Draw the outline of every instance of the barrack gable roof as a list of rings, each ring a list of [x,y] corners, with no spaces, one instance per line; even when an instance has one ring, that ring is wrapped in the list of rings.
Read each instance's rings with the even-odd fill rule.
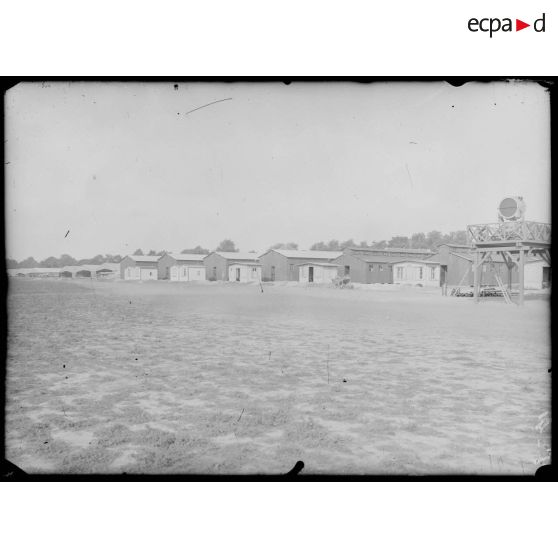
[[[431,249],[413,248],[384,248],[362,247],[347,247],[345,250],[353,253],[358,252],[368,253],[383,254],[387,255],[397,253],[415,254],[426,255],[434,253]]]
[[[455,256],[460,258],[465,259],[471,262],[474,260],[474,257],[472,252],[463,253],[455,252],[450,252],[450,255]]]
[[[120,268],[120,264],[112,263],[103,263],[105,264],[100,264],[96,266],[96,271],[106,270],[110,270],[115,272],[119,270]]]
[[[287,258],[313,260],[332,260],[337,258],[344,253],[340,251],[330,251],[308,250],[299,250],[277,249],[270,249],[266,254],[273,251]]]
[[[402,256],[388,256],[378,255],[356,254],[349,254],[352,256],[360,260],[370,264],[390,264],[402,261]]]
[[[298,267],[305,266],[328,267],[329,268],[337,268],[340,266],[337,264],[320,261],[308,261],[310,262],[306,262],[298,264],[297,265]]]
[[[230,262],[230,265],[239,265],[253,267],[261,267],[261,264],[255,261],[233,261],[235,262]]]
[[[91,264],[75,265],[65,266],[60,269],[60,272],[68,272],[75,273],[81,271],[85,271],[96,272],[100,270],[105,270],[115,272],[120,270],[120,264],[112,263],[108,262],[101,264]]]
[[[429,260],[411,259],[401,259],[398,261],[392,263],[396,264],[413,263],[422,264],[429,265],[427,264],[434,265],[440,265],[440,262],[434,260],[428,259]]]
[[[61,269],[62,268],[42,268],[36,267],[38,268],[18,268],[17,271],[21,273],[59,273]]]
[[[207,254],[187,253],[168,253],[167,255],[173,258],[176,262],[191,261],[202,262],[207,256]]]
[[[136,262],[150,262],[150,263],[154,262],[158,262],[159,260],[162,256],[149,256],[131,255],[126,256]]]
[[[112,271],[116,271],[120,269],[120,264],[108,263],[103,264],[93,264],[73,265],[65,266],[60,269],[61,272],[70,272],[74,273],[80,271],[96,271],[100,269],[111,269]]]
[[[438,248],[442,246],[446,246],[452,249],[465,250],[471,250],[474,248],[473,247],[469,245],[457,244],[449,244],[445,243],[439,245]]]
[[[245,252],[226,252],[216,251],[211,254],[217,254],[224,258],[228,260],[234,260],[235,262],[242,261],[257,261],[258,257],[257,253]]]

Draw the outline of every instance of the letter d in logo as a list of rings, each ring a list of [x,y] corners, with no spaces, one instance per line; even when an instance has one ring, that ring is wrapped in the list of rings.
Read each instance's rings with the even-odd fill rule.
[[[533,27],[536,32],[545,32],[545,13],[543,13],[541,18],[538,19],[534,21]]]

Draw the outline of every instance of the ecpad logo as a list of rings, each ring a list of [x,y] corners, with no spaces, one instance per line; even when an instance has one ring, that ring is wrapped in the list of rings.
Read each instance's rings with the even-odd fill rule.
[[[489,32],[489,36],[491,39],[493,34],[499,31],[506,32],[513,32],[512,18],[506,18],[501,19],[497,18],[484,18],[480,19],[472,18],[468,22],[468,29],[472,32]],[[545,13],[543,13],[541,17],[533,22],[533,28],[535,32],[545,32]],[[532,25],[519,19],[515,19],[515,32],[520,31],[528,27]]]

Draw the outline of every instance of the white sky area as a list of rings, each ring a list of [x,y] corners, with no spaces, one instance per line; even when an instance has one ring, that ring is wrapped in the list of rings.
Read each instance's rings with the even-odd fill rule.
[[[179,250],[200,245],[212,250],[225,238],[231,238],[241,251],[263,251],[276,242],[297,242],[303,250],[318,241],[338,240],[375,241],[416,232],[463,230],[469,224],[497,221],[497,206],[503,197],[522,194],[527,206],[526,219],[550,223],[550,105],[547,91],[536,83],[472,83],[456,88],[443,82],[354,84],[350,83],[180,83],[140,83],[49,82],[19,84],[6,93],[6,256],[20,260],[32,255],[38,260],[67,253],[79,259],[107,253],[124,255],[138,249]],[[225,98],[232,98],[189,113],[193,109]]]

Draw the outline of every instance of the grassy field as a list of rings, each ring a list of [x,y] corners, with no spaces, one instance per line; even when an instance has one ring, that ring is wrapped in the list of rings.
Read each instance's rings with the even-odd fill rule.
[[[11,281],[8,301],[9,327],[6,391],[6,457],[27,472],[88,473],[142,473],[279,474],[290,470],[298,459],[305,462],[304,474],[534,474],[541,451],[537,424],[539,415],[550,408],[550,349],[548,300],[528,300],[523,308],[506,305],[500,299],[484,300],[477,306],[468,298],[441,297],[439,292],[415,288],[369,290],[273,286],[229,284],[146,283],[16,279]]]

